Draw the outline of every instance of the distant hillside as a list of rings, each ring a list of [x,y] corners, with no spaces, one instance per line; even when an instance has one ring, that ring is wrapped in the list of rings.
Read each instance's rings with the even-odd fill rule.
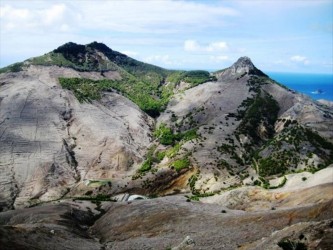
[[[110,80],[106,78],[101,81],[97,81],[85,79],[71,79],[61,78],[60,82],[62,86],[73,91],[77,98],[81,101],[87,101],[100,98],[101,91],[108,91],[112,89],[120,92],[140,106],[140,108],[153,117],[158,116],[165,108],[170,97],[174,92],[175,87],[183,81],[187,83],[192,87],[207,81],[214,79],[207,71],[182,71],[168,70],[149,64],[138,61],[119,52],[112,50],[104,44],[95,42],[85,45],[81,45],[69,42],[42,56],[32,58],[20,63],[13,64],[0,70],[0,72],[18,72],[29,65],[56,66],[71,68],[81,72],[88,72],[97,71],[103,76],[108,72],[118,72],[122,78]]]

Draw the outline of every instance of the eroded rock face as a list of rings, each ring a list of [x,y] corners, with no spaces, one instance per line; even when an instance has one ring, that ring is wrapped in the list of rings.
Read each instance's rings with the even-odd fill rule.
[[[30,66],[27,70],[17,73],[2,74],[0,80],[1,84],[0,91],[0,161],[1,175],[0,183],[2,208],[26,206],[34,202],[57,199],[67,194],[71,188],[88,179],[121,179],[135,170],[137,165],[142,161],[151,139],[151,128],[153,120],[127,99],[115,93],[105,93],[101,102],[84,103],[80,104],[70,92],[62,89],[58,84],[57,80],[59,76],[72,77],[88,77],[94,79],[103,78],[99,73],[80,73],[70,69],[55,67]],[[109,78],[119,78],[119,73],[108,74]]]
[[[311,141],[310,137],[302,136],[308,133],[308,129],[319,133],[325,140],[332,141],[333,111],[329,106],[323,105],[276,83],[255,67],[249,58],[242,57],[230,67],[222,71],[216,73],[217,81],[205,83],[175,95],[170,101],[166,110],[157,120],[157,124],[165,124],[177,132],[183,132],[196,128],[199,138],[185,143],[182,147],[179,154],[184,156],[191,152],[192,165],[199,170],[195,188],[204,192],[217,192],[236,185],[242,185],[242,173],[246,176],[251,175],[252,170],[250,166],[253,165],[251,150],[255,151],[263,146],[263,150],[259,153],[259,157],[268,158],[272,156],[279,160],[283,157],[273,155],[278,151],[283,156],[283,150],[296,149],[299,162],[293,165],[285,159],[281,160],[291,170],[292,168],[303,169],[311,163],[315,167],[320,164],[329,165],[329,155],[317,154],[320,150],[312,150],[316,146]],[[292,144],[288,139],[295,135],[298,128],[304,134],[297,138],[301,146]],[[288,135],[284,135],[288,132],[287,126],[292,122],[298,126]],[[270,140],[278,142],[276,147],[268,145]],[[310,153],[314,151],[313,158],[309,158]],[[252,180],[257,177],[252,174]]]

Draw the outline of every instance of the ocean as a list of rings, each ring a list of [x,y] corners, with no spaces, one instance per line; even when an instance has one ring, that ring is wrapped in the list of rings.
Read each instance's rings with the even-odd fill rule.
[[[333,102],[333,74],[313,74],[291,73],[285,73],[271,72],[267,73],[269,77],[293,90],[307,95],[316,100],[321,99],[325,99]]]

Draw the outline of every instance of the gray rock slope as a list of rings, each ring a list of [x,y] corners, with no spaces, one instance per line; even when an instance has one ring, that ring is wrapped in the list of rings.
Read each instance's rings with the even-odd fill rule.
[[[310,166],[328,166],[332,161],[332,147],[315,150],[317,143],[309,143],[313,134],[310,129],[332,143],[333,139],[333,111],[331,107],[324,105],[279,84],[269,78],[262,72],[255,67],[249,58],[243,56],[229,68],[215,73],[218,80],[214,82],[208,82],[175,95],[170,101],[166,110],[157,120],[157,124],[164,124],[178,132],[196,129],[199,138],[185,143],[179,151],[180,156],[189,155],[193,166],[198,169],[197,173],[199,177],[195,184],[195,188],[204,192],[217,192],[235,185],[242,185],[243,179],[249,176],[254,180],[258,177],[254,171],[255,161],[253,152],[257,151],[260,159],[274,159],[271,164],[272,168],[289,170],[304,169]],[[295,159],[285,154],[288,150],[295,152]],[[274,174],[275,169],[269,173],[262,173],[267,175]],[[290,123],[297,124],[288,127]],[[302,134],[296,138],[297,133]],[[271,116],[271,120],[266,118]]]
[[[0,179],[0,194],[1,206],[8,207],[16,207],[26,206],[41,201],[58,199],[77,187],[85,186],[89,180],[111,179],[115,182],[134,171],[136,165],[142,161],[151,138],[151,128],[153,120],[127,99],[115,93],[105,93],[101,101],[81,104],[76,99],[70,92],[62,89],[58,83],[58,77],[82,77],[96,79],[102,78],[98,72],[80,73],[70,68],[31,66],[27,70],[16,73],[1,74],[0,79]],[[115,72],[107,76],[112,79],[120,76]]]

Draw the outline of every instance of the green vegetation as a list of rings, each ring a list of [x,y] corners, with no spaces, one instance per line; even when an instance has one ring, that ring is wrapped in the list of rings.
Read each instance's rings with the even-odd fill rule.
[[[176,144],[165,152],[165,155],[170,158],[171,158],[175,157],[181,148],[181,143],[178,143]]]
[[[256,93],[260,93],[262,85],[265,85],[270,83],[271,82],[269,78],[265,75],[265,76],[252,75],[254,76],[251,76],[247,83],[247,86],[249,86],[249,91],[255,92]]]
[[[99,87],[94,81],[88,79],[72,78],[59,78],[59,83],[60,83],[62,87],[67,89],[72,90],[77,99],[81,102],[86,101],[97,100],[101,98]]]
[[[208,192],[206,193],[197,193],[189,197],[190,200],[199,201],[200,201],[200,197],[201,198],[212,196],[216,194],[212,192]]]
[[[174,169],[178,172],[183,169],[188,168],[190,165],[190,160],[186,157],[182,159],[179,159],[171,163],[171,166],[175,168]]]
[[[274,189],[282,187],[286,184],[287,180],[288,179],[284,176],[283,180],[280,182],[282,183],[280,183],[276,186],[270,186],[269,189]]]
[[[262,176],[267,176],[284,173],[288,168],[287,167],[284,162],[279,160],[272,157],[268,157],[266,158],[260,159],[258,163],[259,169],[259,174]]]
[[[311,143],[315,146],[317,147],[321,147],[323,148],[331,151],[332,154],[333,152],[333,144],[325,139],[326,138],[321,137],[318,133],[311,131],[313,130],[308,129],[304,129],[305,135],[309,141]]]
[[[152,145],[148,150],[146,157],[146,159],[141,166],[139,170],[139,173],[142,174],[150,170],[151,170],[153,163],[159,161],[154,157],[154,153],[155,151],[157,146],[156,145]]]
[[[155,130],[154,135],[159,141],[161,144],[166,145],[175,145],[175,143],[181,141],[181,140],[186,141],[192,140],[198,137],[196,130],[197,129],[192,129],[182,133],[174,133],[172,129],[166,126],[167,125],[162,123],[159,127]]]
[[[73,91],[73,93],[80,102],[95,100],[99,100],[101,97],[101,91],[111,91],[115,90],[118,91],[138,105],[141,109],[151,116],[155,117],[159,115],[160,111],[164,110],[164,109],[167,104],[169,97],[159,98],[154,96],[157,91],[159,87],[156,85],[150,85],[143,82],[138,81],[135,77],[129,75],[128,77],[120,80],[109,80],[107,79],[95,81],[94,80],[77,78],[59,78],[59,81],[62,87]]]
[[[315,172],[333,163],[333,144],[323,138],[317,133],[307,128],[305,128],[292,121],[290,123],[288,120],[284,123],[288,125],[284,127],[282,132],[266,142],[262,147],[257,150],[252,151],[251,156],[257,162],[259,174],[264,177],[277,174],[280,175],[288,173],[292,173],[306,171]],[[317,155],[321,160],[317,166],[312,160],[313,155]],[[301,163],[304,167],[302,169],[298,169]]]
[[[0,73],[15,72],[17,72],[22,71],[23,63],[16,63],[11,65],[10,65],[6,67],[0,69]]]
[[[152,163],[151,159],[148,159],[144,161],[139,170],[140,174],[141,173],[148,171],[152,168]]]
[[[87,186],[94,187],[98,187],[108,185],[110,188],[112,185],[112,184],[110,180],[88,180],[88,182]]]
[[[95,42],[85,45],[80,45],[70,42],[63,45],[51,52],[44,55],[27,60],[27,64],[48,66],[55,65],[65,67],[69,67],[79,71],[99,71],[103,76],[106,71],[117,71],[121,76],[122,80],[106,80],[96,81],[85,79],[73,79],[63,78],[59,79],[60,83],[63,87],[73,91],[74,94],[80,102],[88,102],[94,100],[100,100],[102,91],[110,91],[115,90],[121,93],[139,106],[144,111],[152,117],[157,117],[165,108],[170,98],[173,94],[175,85],[181,80],[185,80],[195,86],[199,84],[210,80],[214,80],[207,71],[182,71],[168,70],[152,65],[138,61],[123,54],[109,48],[104,44]],[[16,63],[0,70],[0,73],[7,72],[17,72],[22,70],[23,63]],[[95,52],[97,51],[102,52],[107,58]],[[170,84],[164,84],[166,79]]]
[[[200,193],[200,190],[197,190],[195,187],[195,185],[198,179],[199,179],[200,171],[198,170],[195,174],[190,177],[188,181],[188,186],[189,184],[192,194],[193,195],[189,197],[187,196],[189,200],[199,201],[201,197],[206,197],[215,195],[215,193],[213,192],[208,192]]]
[[[172,145],[176,141],[176,137],[173,133],[172,129],[168,127],[164,124],[163,123],[158,127],[159,128],[155,130],[154,135],[155,137],[159,139],[160,143],[164,145]]]
[[[191,84],[191,87],[193,87],[206,82],[211,81],[216,81],[216,77],[215,76],[211,76],[209,72],[208,71],[200,70],[196,70],[192,71],[179,71],[171,73],[166,79],[167,82],[172,82],[177,84],[183,81]]]
[[[192,192],[192,194],[198,193],[198,192],[195,188],[195,184],[198,179],[200,172],[198,171],[197,173],[193,175],[189,178],[188,183]]]
[[[159,151],[158,153],[157,151],[156,157],[158,162],[161,162],[164,158],[166,154],[166,152],[164,151]]]
[[[182,144],[186,141],[197,137],[195,130],[190,130],[183,133],[174,134],[171,128],[167,127],[165,124],[161,124],[154,134],[159,140],[161,144],[168,145],[174,145],[165,151],[156,151],[157,145],[154,145],[149,149],[145,160],[139,169],[137,174],[132,179],[136,179],[146,172],[151,170],[154,164],[161,162],[165,156],[172,158],[176,156],[181,148]],[[187,154],[184,158],[175,160],[171,165],[177,172],[181,170],[190,166],[190,161]]]
[[[225,154],[229,154],[231,159],[233,159],[240,165],[244,165],[244,163],[243,159],[239,157],[236,151],[236,146],[223,143],[222,144],[222,145],[218,147],[217,148],[218,151]],[[228,164],[224,164],[228,169],[229,170],[231,171],[232,170],[227,167],[231,166]],[[226,163],[225,160],[224,163]],[[233,142],[232,140],[231,142]]]
[[[259,93],[252,101],[248,100],[245,105],[249,105],[243,113],[243,115],[239,114],[237,115],[243,118],[242,122],[237,129],[237,133],[242,134],[249,134],[256,143],[260,142],[263,138],[262,139],[263,135],[259,134],[258,129],[259,126],[262,125],[266,128],[267,133],[263,136],[270,139],[274,134],[274,125],[278,115],[279,109],[280,109],[278,103],[267,93]]]

